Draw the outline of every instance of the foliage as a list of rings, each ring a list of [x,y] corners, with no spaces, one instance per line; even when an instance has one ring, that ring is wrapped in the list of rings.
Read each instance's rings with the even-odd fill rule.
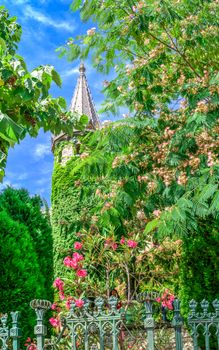
[[[184,239],[184,248],[182,253],[180,273],[180,279],[183,286],[182,291],[179,290],[179,297],[182,293],[182,300],[183,302],[182,307],[184,312],[186,312],[188,303],[191,299],[201,300],[204,298],[213,301],[217,297],[218,299],[218,289],[219,279],[218,270],[219,266],[218,255],[218,240],[219,242],[218,233],[218,220],[213,220],[211,218],[208,220],[200,220],[199,225],[199,232],[191,233]]]
[[[73,1],[73,9],[79,9],[83,20],[91,19],[97,23],[98,29],[92,28],[83,36],[70,39],[67,47],[59,49],[71,59],[79,57],[83,59],[89,54],[93,54],[93,65],[100,71],[106,72],[115,67],[115,79],[105,83],[106,102],[104,110],[115,110],[118,105],[126,105],[135,114],[135,118],[122,120],[83,138],[79,157],[73,157],[64,167],[56,163],[53,179],[53,221],[55,245],[56,272],[63,273],[62,260],[66,253],[72,254],[73,244],[79,231],[86,248],[88,273],[100,256],[103,263],[100,247],[104,246],[103,242],[110,238],[115,244],[123,237],[139,241],[138,255],[144,255],[137,267],[140,271],[130,274],[136,276],[144,270],[144,278],[139,288],[156,288],[167,285],[180,292],[181,298],[187,302],[194,284],[196,286],[193,296],[200,300],[200,290],[209,290],[213,275],[219,281],[214,272],[218,240],[218,200],[219,196],[218,129],[218,99],[219,78],[217,70],[218,52],[218,1],[159,0],[155,1],[91,1]],[[106,291],[95,278],[91,281],[88,276],[87,284],[82,285],[83,289],[95,286],[97,291]],[[112,262],[119,257],[122,262],[125,254],[118,249],[118,254],[110,249]],[[121,276],[118,286],[125,280],[121,271],[113,270],[112,275]],[[219,291],[211,284],[212,294],[216,295]],[[169,246],[165,256],[165,241]],[[73,291],[82,291],[72,285]],[[100,277],[101,269],[98,264],[97,269]],[[187,268],[191,277],[187,279]],[[158,257],[154,250],[159,249]],[[213,251],[207,248],[209,243]],[[64,271],[64,278],[69,275]],[[199,244],[203,249],[198,251]]]
[[[163,0],[138,1],[132,0],[115,1],[111,0],[101,1],[90,0],[85,2],[81,1],[73,1],[73,10],[80,10],[82,20],[87,21],[91,19],[98,25],[98,29],[92,28],[85,35],[70,39],[67,46],[60,48],[61,54],[66,54],[70,60],[79,57],[83,59],[91,53],[94,66],[100,71],[107,72],[111,69],[115,69],[115,78],[109,82],[105,82],[106,102],[106,108],[122,104],[136,110],[138,114],[152,116],[156,113],[169,111],[169,103],[175,100],[184,98],[188,99],[190,110],[196,106],[198,102],[207,99],[214,105],[217,101],[218,76],[217,72],[218,52],[217,48],[218,38],[218,2],[213,1]]]
[[[31,198],[26,190],[17,190],[10,188],[6,188],[0,195],[0,211],[1,233],[0,255],[1,259],[0,302],[0,311],[7,312],[14,310],[20,310],[22,314],[22,319],[25,320],[24,333],[26,336],[32,332],[35,319],[35,315],[31,313],[29,305],[30,301],[35,298],[43,298],[51,300],[53,296],[51,287],[53,276],[52,242],[51,229],[48,217],[41,212],[42,204],[42,200],[37,196]]]
[[[10,17],[7,11],[4,7],[0,6],[0,104],[0,179],[4,174],[4,169],[8,151],[8,148],[23,139],[26,134],[33,136],[37,136],[39,129],[42,128],[46,131],[49,130],[56,134],[62,130],[71,134],[72,127],[82,128],[84,119],[66,112],[66,101],[61,97],[54,99],[49,94],[49,90],[52,82],[61,87],[61,81],[59,76],[52,66],[47,65],[37,67],[31,72],[28,71],[23,58],[16,54],[17,46],[20,40],[21,33],[21,29],[20,25],[16,23],[16,17]]]
[[[144,211],[141,206],[142,201],[145,197],[145,184],[139,181],[139,167],[130,164],[119,169],[115,165],[115,157],[125,160],[124,152],[129,154],[128,146],[130,141],[134,144],[139,139],[139,135],[142,131],[143,123],[136,122],[135,128],[121,123],[85,136],[81,140],[82,145],[80,157],[73,157],[64,167],[57,162],[53,174],[53,190],[52,195],[53,211],[54,263],[55,275],[62,277],[65,283],[65,297],[73,295],[92,295],[109,294],[111,289],[116,288],[122,298],[133,298],[139,291],[152,288],[162,289],[170,285],[178,269],[177,265],[180,249],[180,241],[172,242],[167,237],[160,245],[152,233],[146,237],[144,230],[147,221]],[[73,244],[79,239],[83,244],[84,261],[81,262],[88,272],[88,276],[84,279],[78,278],[71,268],[67,268],[63,265],[63,261],[66,256],[71,257],[74,251]],[[62,145],[56,149],[55,159],[60,159],[59,153],[62,152]],[[138,247],[127,246],[129,242],[138,242]],[[175,260],[169,258],[174,254]]]

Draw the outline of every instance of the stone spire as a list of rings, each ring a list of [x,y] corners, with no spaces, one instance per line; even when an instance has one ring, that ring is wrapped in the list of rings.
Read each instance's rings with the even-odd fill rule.
[[[83,63],[81,63],[79,69],[80,74],[78,78],[77,83],[71,103],[70,107],[70,111],[79,113],[80,115],[84,114],[88,116],[89,120],[88,129],[95,129],[99,128],[99,120],[97,114],[95,110],[94,103],[92,99],[90,90],[87,81],[85,73],[86,69]]]
[[[98,116],[95,109],[93,99],[92,101],[91,93],[87,81],[85,73],[86,69],[83,63],[80,63],[79,70],[80,74],[78,78],[76,86],[73,97],[71,101],[70,110],[72,112],[76,112],[80,115],[84,114],[89,117],[89,122],[86,130],[98,129],[100,126]],[[70,137],[64,133],[52,137],[52,151],[54,151],[55,146],[58,142],[66,140],[70,140]],[[77,130],[74,134],[78,134]]]

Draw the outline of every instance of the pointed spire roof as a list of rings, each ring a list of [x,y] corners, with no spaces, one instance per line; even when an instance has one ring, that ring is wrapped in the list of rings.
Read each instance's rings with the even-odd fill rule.
[[[79,67],[79,70],[80,74],[78,78],[76,86],[70,107],[70,111],[79,113],[80,115],[84,114],[88,116],[89,120],[88,128],[91,129],[95,129],[99,128],[99,121],[98,116],[96,112],[94,104],[89,87],[87,81],[85,73],[86,69],[83,63],[81,63]]]
[[[76,112],[80,115],[84,114],[88,116],[89,120],[88,127],[87,125],[87,130],[98,129],[100,125],[99,119],[95,109],[94,103],[92,99],[91,93],[88,85],[85,73],[86,69],[83,63],[80,63],[79,70],[80,74],[78,78],[76,86],[72,100],[71,99],[70,110],[72,112]],[[64,133],[52,137],[52,150],[54,150],[56,143],[61,141],[70,139],[68,135]]]

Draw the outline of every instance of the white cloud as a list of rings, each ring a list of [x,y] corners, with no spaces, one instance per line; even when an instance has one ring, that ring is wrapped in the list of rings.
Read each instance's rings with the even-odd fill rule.
[[[63,78],[67,78],[73,75],[78,74],[79,76],[79,67],[77,66],[78,67],[74,67],[71,69],[67,69],[59,74],[61,75],[60,76]]]
[[[39,143],[38,145],[37,143],[34,153],[35,158],[44,158],[46,156],[51,154],[51,145],[49,144],[45,144]]]
[[[40,186],[47,184],[50,184],[51,182],[51,181],[50,177],[43,177],[37,180],[36,181],[35,183]]]
[[[29,0],[16,0],[16,3],[12,4],[15,5],[25,5],[29,3]],[[9,4],[11,4],[9,3],[13,1],[8,0],[3,0],[4,3]]]
[[[7,180],[6,180],[2,183],[0,183],[0,191],[1,191],[8,187],[8,186],[14,188],[18,189],[18,188],[22,187],[20,185],[16,183],[12,183],[11,181]]]
[[[35,9],[29,5],[26,5],[24,9],[24,13],[25,17],[33,19],[47,26],[50,26],[57,29],[61,29],[69,32],[73,32],[75,28],[75,27],[73,24],[66,21],[62,21],[56,20]],[[25,1],[23,0],[18,0],[21,1]]]
[[[16,0],[16,5],[23,5],[29,3],[29,0]]]
[[[23,172],[25,173],[22,173],[17,176],[16,177],[17,181],[22,181],[27,179],[29,175],[27,172]]]

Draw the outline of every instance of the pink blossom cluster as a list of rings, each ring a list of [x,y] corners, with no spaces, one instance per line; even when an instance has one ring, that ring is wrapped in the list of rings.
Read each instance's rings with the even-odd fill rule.
[[[77,242],[74,243],[74,248],[75,250],[79,250],[82,249],[83,245],[82,243],[77,241]]]
[[[115,242],[114,242],[112,238],[108,238],[106,239],[104,244],[105,248],[111,248],[112,250],[116,250],[118,248],[118,244]],[[122,245],[126,244],[129,248],[136,248],[138,244],[139,243],[133,240],[127,240],[127,242],[123,236],[120,240],[120,244]]]
[[[76,275],[79,277],[85,277],[87,276],[87,272],[86,270],[81,268],[80,262],[84,260],[84,256],[78,253],[79,252],[74,252],[71,258],[70,256],[65,257],[63,262],[65,266],[72,268],[72,269],[76,270]],[[74,243],[74,247],[77,251],[78,250],[82,249],[83,245],[81,242],[76,242]]]
[[[50,324],[54,327],[59,327],[60,326],[60,322],[57,318],[53,318],[53,317],[49,319]]]
[[[173,302],[175,298],[175,296],[174,295],[170,293],[168,289],[166,289],[161,297],[158,297],[156,300],[159,304],[160,302],[163,307],[167,307],[169,310],[173,310]]]
[[[28,337],[25,342],[24,347],[25,345],[28,349],[29,350],[37,350],[37,348],[36,344],[32,341],[30,337]]]
[[[62,311],[61,310],[61,309],[58,305],[57,303],[53,303],[51,306],[51,310],[58,312]],[[63,297],[64,296],[64,292],[61,293],[63,293]],[[64,299],[66,297],[62,298]],[[61,297],[60,299],[62,299]]]
[[[70,267],[74,269],[78,269],[79,265],[77,264],[84,259],[83,255],[82,255],[77,252],[73,253],[72,259],[70,256],[65,257],[64,261],[63,262],[65,266]]]
[[[138,244],[139,243],[133,240],[127,240],[127,242],[123,236],[120,241],[120,244],[124,245],[122,244],[128,244],[126,245],[130,248],[136,248]]]
[[[56,278],[53,284],[54,287],[57,288],[61,293],[63,291],[64,287],[64,283],[60,278]]]
[[[55,303],[54,302],[51,306],[52,311],[53,310],[56,310],[57,308],[57,304]]]
[[[75,302],[76,307],[81,308],[83,307],[84,303],[85,302],[81,299],[76,299]]]
[[[59,296],[61,300],[64,300],[65,299],[64,292],[64,283],[60,278],[56,278],[53,284],[54,288],[56,288],[59,292]]]
[[[118,244],[115,242],[114,242],[112,238],[108,238],[105,240],[104,247],[107,248],[111,248],[112,250],[116,250],[118,248]]]
[[[69,310],[71,306],[71,302],[74,301],[74,302],[76,306],[76,307],[80,308],[83,307],[84,303],[85,302],[81,299],[75,299],[72,297],[68,297],[67,301],[66,302],[66,308]]]

